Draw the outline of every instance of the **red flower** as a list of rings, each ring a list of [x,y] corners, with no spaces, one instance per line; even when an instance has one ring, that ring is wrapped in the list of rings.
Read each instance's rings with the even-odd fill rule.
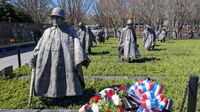
[[[120,107],[120,112],[124,112],[123,109],[122,104]]]
[[[106,109],[106,112],[110,112],[112,111],[108,109],[107,111]]]
[[[125,90],[126,89],[125,86],[123,86],[123,85],[119,87],[119,90]]]
[[[98,103],[98,102],[101,97],[100,95],[96,95],[98,96],[94,96],[89,99],[93,101],[96,103]]]
[[[108,93],[108,97],[111,98],[112,98],[112,96],[116,93],[112,90],[109,90]]]

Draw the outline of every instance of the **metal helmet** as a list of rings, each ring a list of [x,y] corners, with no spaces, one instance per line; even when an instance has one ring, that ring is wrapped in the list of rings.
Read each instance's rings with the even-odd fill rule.
[[[127,22],[127,25],[133,24],[133,22],[130,18]]]
[[[57,7],[53,9],[51,13],[51,17],[56,16],[60,17],[64,19],[65,15],[65,13],[63,9],[59,7]]]
[[[166,27],[163,27],[162,30],[166,30]]]

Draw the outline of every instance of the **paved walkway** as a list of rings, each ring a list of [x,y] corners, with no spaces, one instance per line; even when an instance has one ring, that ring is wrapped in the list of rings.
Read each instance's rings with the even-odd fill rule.
[[[11,51],[1,52],[0,57],[0,70],[2,70],[4,68],[12,65],[14,70],[16,68],[18,67],[18,61],[17,50],[13,50]],[[21,65],[25,65],[24,64],[29,62],[30,61],[30,57],[32,53],[31,51],[33,50],[33,47],[31,47],[27,48],[21,49]]]

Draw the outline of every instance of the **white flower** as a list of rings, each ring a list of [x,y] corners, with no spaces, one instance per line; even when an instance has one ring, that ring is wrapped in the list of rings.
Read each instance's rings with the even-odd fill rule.
[[[99,99],[98,104],[100,107],[103,103],[103,101],[101,100],[100,101]]]
[[[119,96],[115,94],[115,95],[112,96],[112,99],[115,105],[119,105],[120,101],[120,100]]]
[[[95,103],[93,103],[91,108],[93,112],[99,112],[99,108],[97,104]]]
[[[84,104],[79,110],[79,112],[85,112],[84,108],[85,106]]]

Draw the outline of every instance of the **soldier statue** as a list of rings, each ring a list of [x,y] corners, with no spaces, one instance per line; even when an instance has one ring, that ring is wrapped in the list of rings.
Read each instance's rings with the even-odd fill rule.
[[[125,58],[128,58],[128,62],[131,63],[131,58],[136,58],[141,57],[138,47],[136,33],[135,34],[135,29],[133,27],[133,22],[132,20],[128,20],[127,22],[127,26],[124,28],[123,28],[120,39],[119,50],[119,57],[123,59],[122,60]]]
[[[143,31],[142,36],[142,41],[145,48],[149,51],[154,49],[156,41],[156,35],[153,29],[148,25],[147,25],[146,29]]]
[[[66,96],[79,96],[83,94],[83,90],[85,86],[84,81],[82,70],[82,65],[88,68],[89,64],[89,60],[87,56],[84,52],[81,45],[80,40],[77,35],[74,29],[73,30],[65,20],[65,14],[64,10],[59,7],[57,7],[52,10],[51,14],[51,18],[53,23],[53,26],[45,30],[43,34],[33,52],[30,63],[33,72],[32,75],[30,91],[30,96],[34,95],[35,96],[42,96],[56,98]]]
[[[96,43],[95,37],[91,30],[90,30],[89,26],[84,25],[81,21],[79,24],[79,26],[80,28],[78,32],[77,33],[78,37],[79,37],[83,48],[86,53],[91,53],[91,48],[93,44],[92,42],[95,42]]]

